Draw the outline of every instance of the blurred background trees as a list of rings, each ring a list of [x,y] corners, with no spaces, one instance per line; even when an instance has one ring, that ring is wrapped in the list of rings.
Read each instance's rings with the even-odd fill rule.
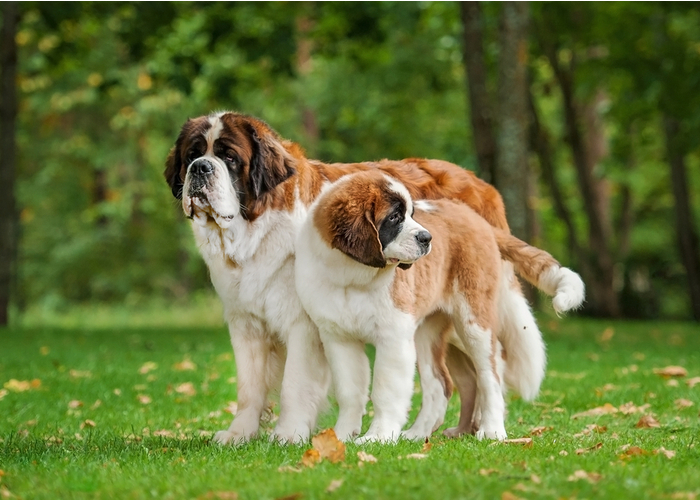
[[[477,172],[503,191],[514,230],[583,274],[589,295],[584,314],[612,317],[700,318],[700,271],[698,243],[700,180],[700,10],[696,4],[656,3],[349,3],[27,3],[18,3],[15,35],[17,58],[16,99],[2,88],[2,171],[4,180],[12,142],[17,147],[14,189],[2,195],[2,264],[15,260],[11,299],[17,314],[35,307],[60,309],[81,301],[137,303],[156,296],[180,302],[209,287],[208,276],[179,208],[162,178],[164,160],[185,118],[231,108],[263,118],[282,135],[303,144],[310,156],[334,162],[417,156],[447,159]],[[3,38],[2,76],[11,75],[10,47]],[[14,103],[18,107],[14,134],[5,124]],[[9,233],[18,235],[16,253],[4,242]],[[7,26],[11,10],[3,3],[3,26]],[[17,213],[19,225],[12,229],[12,213]],[[17,208],[5,208],[14,194]]]

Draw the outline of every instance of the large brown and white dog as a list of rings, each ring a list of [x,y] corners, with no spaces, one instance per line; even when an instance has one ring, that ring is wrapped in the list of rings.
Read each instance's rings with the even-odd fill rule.
[[[505,439],[504,403],[498,365],[501,355],[498,346],[498,300],[509,291],[509,284],[503,280],[500,247],[519,249],[506,256],[528,267],[541,264],[539,274],[559,265],[551,256],[490,225],[468,206],[450,200],[420,201],[413,203],[407,188],[378,170],[348,175],[325,190],[313,206],[296,242],[296,288],[305,309],[318,327],[333,377],[340,412],[335,431],[340,439],[347,440],[359,433],[368,396],[370,369],[364,346],[369,342],[376,347],[372,396],[375,416],[363,440],[395,441],[399,437],[410,407],[417,348],[422,356],[435,366],[443,362],[432,347],[441,343],[442,328],[428,328],[423,339],[414,346],[415,331],[424,323],[451,322],[457,337],[453,342],[469,355],[474,369],[480,416],[477,438]],[[444,399],[438,406],[443,415],[433,414],[432,428],[441,424],[448,398],[444,381],[437,394]],[[575,279],[570,283],[580,288],[570,296],[565,286],[558,290],[559,300],[582,300],[582,284]],[[429,392],[434,385],[425,379],[436,371],[425,366],[421,371],[423,388]],[[461,387],[462,401],[475,399]],[[427,400],[420,411],[427,411],[436,402]],[[455,371],[467,373],[470,367],[455,367]],[[407,437],[417,437],[415,426]],[[467,409],[465,417],[471,422],[471,412]]]
[[[415,199],[451,198],[467,204],[494,226],[508,230],[502,200],[494,188],[460,167],[443,161],[415,159],[348,164],[328,164],[306,158],[300,146],[282,138],[260,119],[232,112],[222,112],[187,120],[167,158],[164,175],[175,197],[182,200],[183,212],[191,219],[195,239],[210,272],[212,282],[223,303],[236,361],[238,385],[238,413],[229,428],[216,434],[215,441],[222,443],[244,440],[256,435],[269,392],[281,385],[280,416],[273,435],[282,441],[298,441],[307,439],[325,402],[330,382],[330,373],[315,326],[303,309],[294,289],[294,242],[310,206],[325,185],[353,172],[378,169],[402,181]],[[499,310],[501,325],[499,336],[509,351],[509,363],[505,381],[526,398],[535,397],[544,374],[545,352],[537,326],[523,330],[522,311],[530,312],[509,264],[505,264],[504,273],[511,282],[508,305]],[[544,287],[556,288],[559,278],[554,270]],[[554,301],[555,310],[566,310],[571,305]],[[521,346],[539,344],[535,351]]]

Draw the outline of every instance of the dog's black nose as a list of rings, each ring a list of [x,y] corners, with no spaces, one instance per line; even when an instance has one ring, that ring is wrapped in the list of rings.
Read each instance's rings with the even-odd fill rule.
[[[208,160],[204,159],[198,159],[193,162],[189,167],[190,171],[193,175],[202,175],[202,176],[210,174],[213,170],[213,165]]]
[[[426,230],[422,230],[417,233],[415,237],[418,243],[423,246],[428,246],[432,239],[432,237],[430,233]]]

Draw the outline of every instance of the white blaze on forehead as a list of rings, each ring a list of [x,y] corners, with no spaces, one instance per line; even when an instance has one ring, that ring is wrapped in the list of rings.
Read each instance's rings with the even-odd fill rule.
[[[223,129],[223,123],[220,118],[221,115],[216,115],[214,116],[210,116],[208,119],[211,126],[205,133],[205,138],[207,142],[207,153],[212,155],[214,142],[219,138]]]
[[[413,205],[415,209],[425,212],[430,212],[435,210],[436,208],[434,205],[429,202],[425,200],[419,200],[413,203]]]
[[[385,175],[384,177],[386,178],[389,184],[389,189],[394,192],[398,194],[404,198],[406,205],[406,210],[408,214],[412,214],[412,200],[410,195],[406,187],[401,183],[395,179]]]

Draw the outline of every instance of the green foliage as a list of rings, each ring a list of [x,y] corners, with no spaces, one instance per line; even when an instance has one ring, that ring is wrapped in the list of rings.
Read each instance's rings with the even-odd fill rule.
[[[105,300],[136,302],[153,295],[180,299],[209,286],[206,271],[178,207],[161,176],[165,158],[185,118],[221,109],[234,109],[264,118],[284,136],[301,143],[311,156],[331,161],[354,161],[385,158],[420,157],[442,158],[476,170],[469,120],[458,5],[444,2],[208,3],[77,3],[25,3],[18,38],[20,49],[19,165],[17,194],[22,220],[16,300],[21,309],[34,305],[59,310],[68,303]],[[576,93],[583,103],[602,89],[607,97],[598,112],[604,121],[610,151],[595,173],[608,181],[613,224],[620,225],[623,190],[630,189],[633,225],[629,251],[621,261],[622,275],[641,275],[657,307],[651,315],[686,316],[688,308],[682,267],[674,249],[673,206],[661,125],[662,113],[670,113],[682,122],[682,142],[687,153],[696,220],[700,220],[698,150],[698,83],[700,64],[698,10],[682,4],[614,3],[532,5],[531,73],[533,94],[544,125],[551,134],[557,175],[579,234],[586,235],[587,227],[564,129],[560,98],[551,69],[535,40],[542,38],[557,44],[561,61],[576,60]],[[542,229],[538,243],[567,264],[576,265],[544,187],[535,202]],[[498,4],[484,4],[486,63],[493,77],[498,56]],[[298,51],[304,42],[310,45],[310,61],[301,68]],[[304,115],[312,114],[318,132],[304,128]]]
[[[238,492],[238,498],[278,498],[300,493],[306,498],[502,498],[509,494],[529,498],[640,498],[691,497],[700,493],[700,481],[697,477],[700,385],[691,388],[682,377],[676,386],[654,373],[654,369],[676,364],[688,368],[688,378],[700,376],[700,341],[694,325],[679,323],[630,323],[542,318],[549,359],[548,373],[538,400],[533,404],[510,398],[506,425],[510,438],[532,437],[532,446],[479,442],[470,436],[451,441],[436,433],[427,452],[421,443],[348,445],[344,463],[324,462],[311,469],[299,466],[307,446],[279,446],[262,437],[246,445],[221,447],[210,443],[212,433],[228,425],[231,415],[222,410],[236,399],[235,369],[227,333],[223,327],[167,328],[143,327],[127,320],[118,327],[77,329],[36,328],[0,330],[4,356],[0,360],[0,389],[11,380],[40,380],[40,386],[22,392],[8,391],[0,400],[0,489],[21,498],[230,498],[219,492]],[[641,413],[610,413],[597,416],[571,418],[576,414],[608,404],[617,409],[630,402],[637,407],[649,404]],[[661,427],[648,429],[635,427],[642,414],[654,414]],[[452,399],[444,427],[455,425],[458,417],[457,397]],[[575,479],[576,470],[601,475],[600,480]],[[359,450],[372,455],[378,462],[360,465]],[[335,418],[332,412],[322,417],[320,427],[331,426]],[[336,492],[325,492],[333,480],[343,480]],[[656,452],[662,448],[676,454],[671,458]],[[424,459],[407,458],[407,454],[424,453]],[[421,397],[415,394],[413,419]],[[634,446],[640,454],[626,454]]]

